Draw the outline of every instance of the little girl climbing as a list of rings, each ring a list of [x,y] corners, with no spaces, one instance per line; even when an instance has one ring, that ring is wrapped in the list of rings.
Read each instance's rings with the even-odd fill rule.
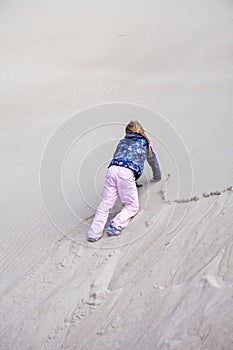
[[[153,175],[152,182],[157,182],[161,180],[161,174],[159,165],[155,154],[150,144],[150,141],[139,121],[131,121],[125,128],[126,135],[119,143],[112,159],[108,167],[105,181],[103,197],[101,202],[98,207],[93,221],[88,233],[88,242],[96,242],[103,236],[105,227],[109,214],[110,209],[114,206],[115,201],[119,197],[124,206],[122,210],[113,218],[107,230],[107,236],[118,236],[121,234],[121,230],[126,227],[132,217],[136,215],[139,210],[139,203],[137,190],[135,181],[141,176],[144,166],[146,158],[152,169]]]

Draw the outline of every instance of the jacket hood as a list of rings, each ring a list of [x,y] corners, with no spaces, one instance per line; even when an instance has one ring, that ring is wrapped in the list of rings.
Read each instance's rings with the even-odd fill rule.
[[[130,134],[126,134],[125,137],[127,139],[135,139],[135,140],[140,138],[144,138],[143,139],[145,138],[140,134],[136,133],[128,133]]]

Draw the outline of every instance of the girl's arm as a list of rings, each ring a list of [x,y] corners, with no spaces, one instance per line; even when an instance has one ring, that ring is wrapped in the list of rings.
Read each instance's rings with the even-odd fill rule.
[[[157,182],[161,180],[161,174],[160,167],[158,161],[156,157],[156,155],[153,150],[151,146],[152,156],[151,158],[147,157],[147,160],[152,169],[153,175],[153,180],[151,181]]]

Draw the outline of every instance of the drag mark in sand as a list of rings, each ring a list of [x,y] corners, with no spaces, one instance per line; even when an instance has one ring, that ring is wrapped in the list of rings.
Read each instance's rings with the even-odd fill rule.
[[[160,192],[161,196],[164,201],[164,203],[169,204],[169,205],[173,203],[188,203],[193,201],[197,201],[202,198],[208,198],[212,196],[219,196],[226,192],[232,192],[233,190],[233,186],[230,186],[220,191],[218,191],[218,190],[207,193],[205,193],[205,192],[200,195],[197,196],[197,195],[187,199],[183,199],[167,200],[165,199],[164,192],[162,189]]]
[[[102,271],[100,274],[91,285],[90,298],[89,304],[92,305],[97,305],[101,303],[104,299],[107,293],[109,293],[109,289],[108,288],[113,276],[115,270],[119,260],[122,254],[122,251],[118,250],[117,250],[109,256],[109,258]]]

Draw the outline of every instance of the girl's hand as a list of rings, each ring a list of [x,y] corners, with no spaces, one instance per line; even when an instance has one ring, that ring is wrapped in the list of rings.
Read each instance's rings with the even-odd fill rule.
[[[156,183],[162,180],[160,179],[156,180],[152,178],[150,181],[154,183]]]

